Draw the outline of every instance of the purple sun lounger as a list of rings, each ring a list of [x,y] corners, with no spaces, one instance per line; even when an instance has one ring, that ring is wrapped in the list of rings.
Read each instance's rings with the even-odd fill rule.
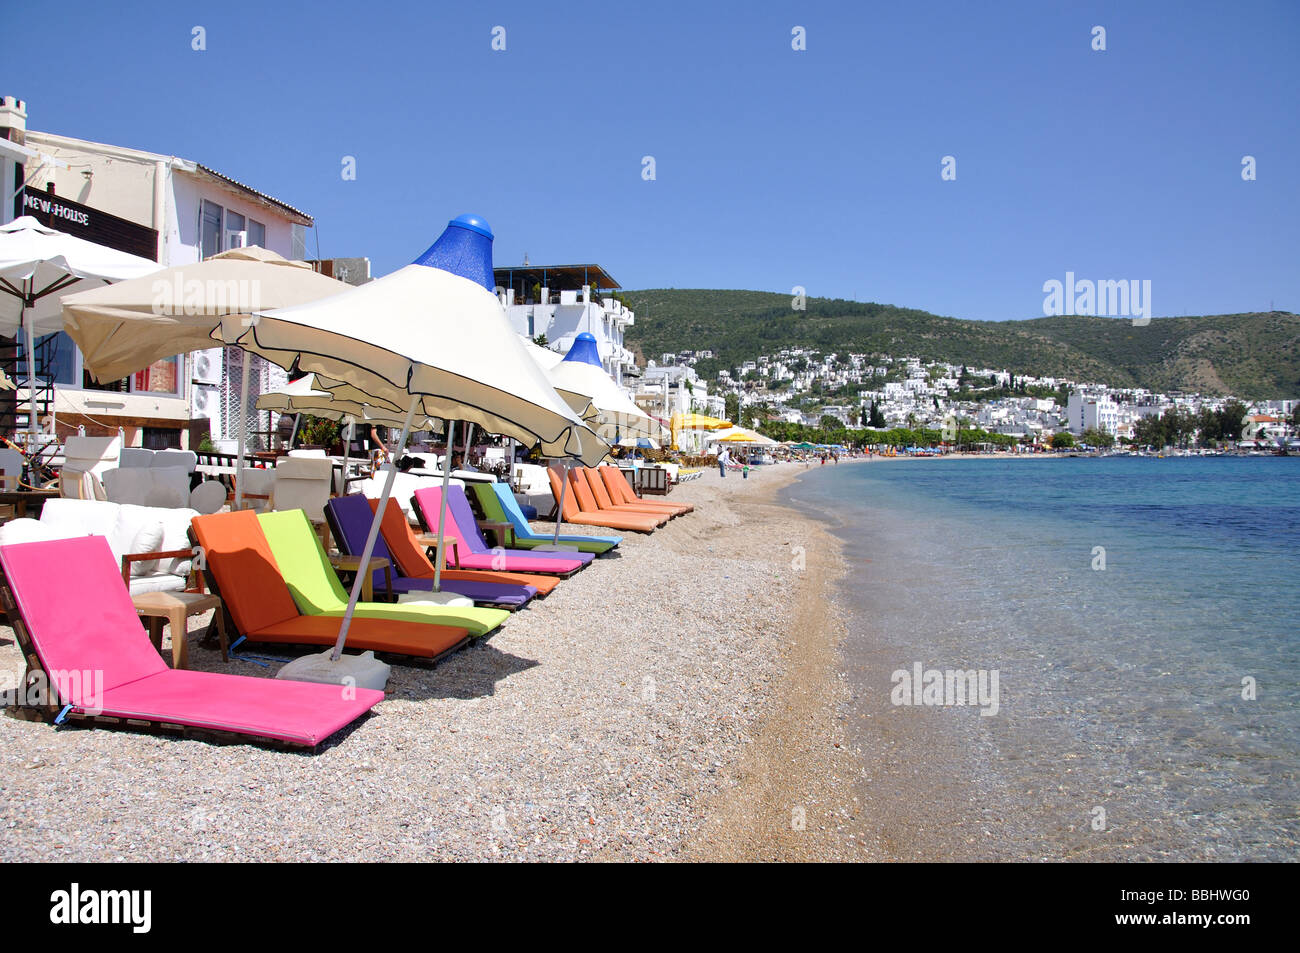
[[[162,730],[196,729],[312,748],[363,715],[384,698],[381,691],[357,688],[346,693],[337,686],[168,668],[152,645],[137,615],[117,564],[104,537],[86,536],[61,540],[0,546],[4,606],[28,661],[29,671],[39,666],[57,696],[43,706],[59,723],[69,716],[74,720]]]
[[[330,499],[327,503],[326,516],[341,552],[356,556],[362,552],[374,515],[367,498],[360,493]],[[469,580],[442,579],[442,591],[460,594],[479,603],[515,608],[525,605],[539,592],[534,586]],[[376,540],[373,555],[389,560],[393,592],[398,593],[432,591],[432,579],[410,577],[402,574],[381,533]],[[386,579],[385,569],[374,570],[372,581],[375,593],[384,591]]]
[[[494,549],[488,546],[476,522],[463,488],[458,486],[448,486],[446,533],[457,538],[458,544],[453,551],[456,555],[458,568],[567,575],[585,567],[595,558],[593,554],[567,551],[550,553],[526,550]],[[441,500],[441,487],[430,487],[417,490],[414,496],[416,505],[431,532],[437,531]]]

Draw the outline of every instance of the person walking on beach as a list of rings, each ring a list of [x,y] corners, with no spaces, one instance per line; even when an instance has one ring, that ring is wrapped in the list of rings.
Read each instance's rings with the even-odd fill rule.
[[[719,453],[717,459],[721,477],[725,478],[726,473],[725,472],[726,465],[730,462],[730,457],[728,449],[724,447]]]

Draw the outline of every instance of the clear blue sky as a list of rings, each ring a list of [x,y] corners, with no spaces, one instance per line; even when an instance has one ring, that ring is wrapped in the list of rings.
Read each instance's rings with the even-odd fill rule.
[[[888,3],[586,4],[232,3],[211,5],[61,4],[7,32],[0,91],[29,101],[29,127],[195,159],[314,214],[322,256],[369,256],[377,276],[409,262],[460,212],[480,213],[496,230],[496,264],[599,262],[626,287],[747,288],[875,300],[976,319],[1039,317],[1048,278],[1150,279],[1155,315],[1300,308],[1300,13],[1298,2]],[[1242,156],[1256,156],[1258,180],[1241,180]],[[207,51],[190,50],[194,25],[207,28]],[[807,28],[807,51],[790,49],[794,25]],[[1090,49],[1094,24],[1106,27],[1106,52]],[[957,159],[956,181],[939,178],[944,155]],[[643,155],[656,157],[656,181],[641,179]],[[340,177],[345,154],[357,159],[356,181]],[[506,51],[489,48],[496,25],[506,27]]]

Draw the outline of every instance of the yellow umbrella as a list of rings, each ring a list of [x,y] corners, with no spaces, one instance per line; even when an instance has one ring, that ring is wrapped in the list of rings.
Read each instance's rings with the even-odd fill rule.
[[[672,416],[670,420],[671,435],[672,441],[671,445],[674,450],[678,449],[677,434],[679,430],[722,430],[735,426],[729,421],[694,413],[684,414],[678,413]]]
[[[775,441],[749,429],[737,427],[728,432],[717,434],[710,438],[719,442],[730,442],[768,446],[777,445]]]

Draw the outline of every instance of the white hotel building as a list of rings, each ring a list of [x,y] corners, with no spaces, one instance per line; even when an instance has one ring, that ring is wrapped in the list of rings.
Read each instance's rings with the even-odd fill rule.
[[[600,265],[537,266],[527,264],[517,267],[496,267],[494,277],[508,317],[516,332],[533,340],[545,334],[547,348],[566,354],[579,333],[588,332],[594,336],[604,369],[620,385],[629,386],[638,373],[634,355],[624,346],[624,330],[635,323],[635,314],[613,297],[601,297],[601,291],[610,292],[620,287]]]
[[[1120,421],[1120,410],[1117,402],[1102,394],[1090,395],[1082,391],[1075,391],[1069,396],[1066,410],[1067,426],[1071,433],[1078,435],[1090,429],[1116,436]]]

